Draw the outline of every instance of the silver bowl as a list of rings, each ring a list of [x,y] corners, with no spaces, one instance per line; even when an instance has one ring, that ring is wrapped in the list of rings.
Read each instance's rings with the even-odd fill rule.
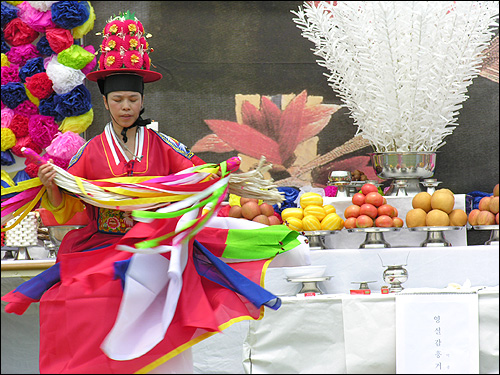
[[[378,177],[385,179],[405,179],[428,178],[433,176],[436,162],[436,152],[387,152],[383,153],[369,153],[372,165]]]

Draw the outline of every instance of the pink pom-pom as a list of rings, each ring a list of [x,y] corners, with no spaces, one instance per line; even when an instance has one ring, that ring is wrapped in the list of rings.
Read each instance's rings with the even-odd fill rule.
[[[17,113],[27,116],[35,115],[39,113],[38,108],[36,105],[29,100],[26,100],[22,102],[13,110]]]
[[[39,115],[34,115],[30,117],[28,127],[29,135],[36,144],[43,148],[47,147],[52,141],[58,131],[58,125],[55,121],[53,117],[49,116]]]
[[[2,108],[1,113],[1,127],[9,127],[12,120],[15,114],[15,112],[11,109],[7,107],[6,108]]]
[[[65,161],[69,161],[85,143],[85,139],[77,134],[70,131],[62,133],[58,133],[51,143],[46,149],[47,153],[53,156]]]
[[[338,189],[336,186],[326,186],[324,189],[325,196],[328,197],[336,197]]]

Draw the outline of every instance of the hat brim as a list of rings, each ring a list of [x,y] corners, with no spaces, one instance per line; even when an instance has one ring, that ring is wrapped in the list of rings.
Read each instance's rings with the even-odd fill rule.
[[[121,68],[117,69],[112,69],[102,70],[91,72],[86,75],[86,78],[92,81],[97,82],[97,80],[106,78],[108,76],[114,74],[135,74],[143,77],[144,83],[154,82],[159,80],[163,77],[161,73],[149,70],[137,69],[132,69]]]

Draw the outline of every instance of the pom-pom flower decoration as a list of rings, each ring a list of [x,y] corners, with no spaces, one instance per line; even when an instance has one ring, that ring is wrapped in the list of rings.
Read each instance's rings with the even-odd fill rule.
[[[19,157],[23,157],[22,148],[27,146],[40,155],[51,143],[61,127],[63,132],[69,129],[85,129],[91,124],[93,117],[88,90],[80,88],[85,78],[85,71],[90,72],[96,65],[95,50],[92,46],[84,47],[74,43],[76,38],[80,38],[94,27],[95,13],[89,1],[49,1],[17,2],[2,2],[2,130],[2,148]],[[38,167],[31,163],[26,163],[26,169],[30,177],[34,177]],[[67,161],[63,161],[60,165],[67,168]],[[66,126],[61,125],[67,119]]]
[[[148,53],[149,49],[146,38],[151,35],[144,36],[144,29],[142,23],[135,18],[134,14],[127,11],[111,18],[103,29],[103,41],[100,47],[99,70],[127,68],[130,69],[142,69],[149,70],[151,63]]]
[[[483,51],[491,39],[494,31],[492,26],[497,26],[498,2],[474,1],[446,1],[424,2],[389,1],[315,1],[304,2],[302,7],[292,13],[296,16],[293,20],[302,32],[302,36],[314,43],[313,53],[319,57],[318,64],[328,70],[327,76],[329,84],[340,96],[345,105],[350,111],[359,135],[368,140],[376,152],[434,152],[446,143],[442,140],[455,130],[458,112],[466,98],[467,87],[478,74]]]

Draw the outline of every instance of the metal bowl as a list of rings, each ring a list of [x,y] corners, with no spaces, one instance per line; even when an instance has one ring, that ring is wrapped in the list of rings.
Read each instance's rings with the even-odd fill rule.
[[[436,152],[387,152],[385,153],[369,153],[372,165],[378,177],[385,179],[391,178],[396,179],[428,178],[433,176],[436,162]]]

